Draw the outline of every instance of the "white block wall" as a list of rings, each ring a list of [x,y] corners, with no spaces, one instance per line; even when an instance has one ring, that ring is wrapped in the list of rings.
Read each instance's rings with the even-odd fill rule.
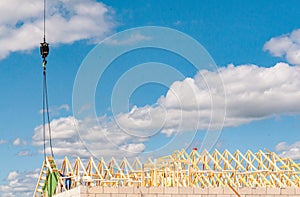
[[[103,186],[95,187],[86,187],[82,186],[54,196],[57,197],[236,197],[237,195],[229,188],[202,188],[180,187],[138,187],[101,187]],[[241,197],[255,197],[253,196],[262,197],[300,197],[300,188],[238,188],[237,190]]]

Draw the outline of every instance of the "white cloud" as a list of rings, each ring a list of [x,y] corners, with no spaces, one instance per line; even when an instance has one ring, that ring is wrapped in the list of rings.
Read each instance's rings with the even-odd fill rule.
[[[70,108],[68,104],[63,104],[59,106],[51,106],[49,109],[50,116],[52,117],[61,115],[62,112],[69,112]],[[39,112],[41,114],[45,111],[42,109],[40,109]]]
[[[10,172],[5,180],[5,183],[0,185],[0,192],[2,197],[16,197],[21,196],[28,197],[33,195],[33,191],[38,178],[39,173],[40,169],[36,169],[36,170],[28,172],[22,172],[14,171]]]
[[[90,157],[92,152],[97,158],[104,157],[109,158],[113,156],[119,158],[125,156],[130,157],[135,156],[146,148],[140,139],[137,140],[133,137],[123,132],[116,126],[111,123],[107,120],[103,120],[103,122],[99,124],[94,120],[88,119],[82,120],[78,120],[73,117],[62,117],[64,118],[55,119],[51,122],[53,151],[55,155],[60,156],[70,155],[71,156],[79,156],[85,158]],[[42,131],[42,126],[35,127],[35,132],[32,138],[34,145],[39,146],[43,146]],[[49,142],[47,139],[47,153],[50,153]],[[46,138],[49,139],[47,131],[46,133]]]
[[[105,44],[110,45],[130,45],[140,42],[140,41],[149,40],[151,39],[151,37],[143,35],[140,33],[134,33],[136,34],[127,35],[128,37],[120,39],[116,40],[118,39],[109,39],[104,41]]]
[[[48,2],[47,8],[46,29],[47,40],[50,44],[71,43],[80,40],[85,40],[98,41],[106,35],[111,32],[115,25],[113,19],[112,21],[113,10],[104,4],[102,3],[91,0],[77,0],[71,1],[53,0]],[[16,0],[10,0],[9,2],[5,1],[0,1],[0,11],[1,15],[0,24],[0,45],[5,47],[0,47],[0,59],[4,58],[12,52],[21,51],[27,51],[39,46],[43,36],[43,1],[29,0],[20,1]]]
[[[119,157],[126,156],[128,157],[137,155],[146,149],[145,142],[149,141],[151,137],[159,132],[171,136],[179,132],[185,132],[218,128],[224,122],[225,127],[237,126],[259,120],[282,115],[291,115],[300,113],[300,107],[299,103],[300,97],[300,66],[290,66],[284,63],[279,63],[274,66],[269,68],[252,65],[242,65],[238,66],[230,65],[227,67],[221,68],[216,72],[202,70],[193,78],[187,78],[182,81],[177,81],[173,83],[166,95],[159,98],[156,106],[133,107],[129,113],[124,113],[118,114],[115,118],[118,124],[106,117],[99,117],[99,124],[94,120],[87,118],[84,120],[77,120],[73,117],[67,117],[55,119],[51,122],[54,153],[61,156],[70,155],[85,157],[91,156],[89,150],[97,157],[103,156],[108,157],[112,156]],[[222,115],[212,122],[210,118],[212,114],[222,114],[222,104],[224,100],[221,89],[223,88],[216,82],[219,75],[222,77],[224,86],[226,93],[226,115],[225,120]],[[42,146],[42,127],[40,126],[35,129],[35,133],[32,138],[36,146]],[[212,97],[214,100],[214,107],[212,111]],[[84,143],[80,140],[79,135],[80,135]],[[49,147],[47,151],[49,154]]]
[[[60,106],[59,105],[58,109],[61,110],[69,111],[70,109],[69,105],[68,104],[64,104]]]
[[[271,117],[277,115],[288,115],[300,113],[300,107],[299,103],[300,97],[300,66],[290,66],[284,63],[278,63],[273,67],[267,68],[254,65],[244,65],[236,66],[230,65],[225,68],[220,68],[218,72],[202,71],[193,78],[187,78],[182,81],[178,81],[173,83],[166,95],[160,98],[156,107],[148,106],[138,108],[134,107],[130,113],[120,114],[117,119],[122,128],[125,128],[132,132],[149,132],[148,129],[162,129],[161,132],[170,135],[178,131],[205,130],[209,128],[217,128],[222,122],[224,118],[220,117],[215,121],[210,120],[212,112],[216,114],[222,111],[222,102],[224,102],[222,95],[222,89],[217,82],[219,75],[222,77],[226,95],[226,115],[224,125],[225,127],[236,126],[254,121]],[[213,97],[215,100],[213,110],[211,100]]]
[[[0,146],[2,144],[6,144],[8,142],[5,140],[0,140]]]
[[[13,145],[16,146],[20,145],[21,142],[19,141],[21,141],[20,138],[16,138],[13,142]]]
[[[10,172],[7,178],[7,180],[10,180],[8,181],[16,179],[19,174],[15,171],[11,171],[13,172]]]
[[[30,151],[28,150],[23,150],[17,153],[19,154],[16,155],[21,156],[29,156],[30,155]]]
[[[25,145],[28,143],[26,141],[19,138],[17,138],[13,141],[13,145],[16,146]]]
[[[183,25],[183,22],[179,20],[178,20],[174,22],[173,21],[173,25],[178,27],[179,26]]]
[[[270,52],[273,56],[280,57],[285,57],[287,61],[288,62],[292,64],[300,65],[300,29],[296,29],[292,33],[272,38],[267,42],[265,44],[263,48],[265,50]]]
[[[296,160],[300,160],[300,141],[298,141],[294,143],[290,145],[289,145],[285,142],[281,142],[276,145],[275,150],[280,153],[279,154],[280,156],[286,158],[286,157],[289,158]]]

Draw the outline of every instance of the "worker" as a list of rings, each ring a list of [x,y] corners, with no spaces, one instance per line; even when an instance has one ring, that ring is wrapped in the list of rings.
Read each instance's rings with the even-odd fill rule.
[[[65,186],[66,184],[66,189],[69,190],[71,189],[72,181],[71,179],[72,175],[70,172],[69,175],[66,179]]]
[[[65,179],[65,188],[68,190],[72,189],[71,188],[72,182],[71,177],[72,179],[72,174],[70,173],[68,173],[68,175],[63,174],[61,170],[60,169],[59,173],[62,179]]]

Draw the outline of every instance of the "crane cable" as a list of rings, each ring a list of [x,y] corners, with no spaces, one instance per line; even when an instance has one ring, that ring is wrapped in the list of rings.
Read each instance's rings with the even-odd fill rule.
[[[40,53],[43,59],[42,65],[43,67],[43,102],[42,106],[43,120],[43,131],[44,159],[46,159],[46,117],[44,116],[47,116],[47,120],[49,136],[49,143],[52,157],[54,158],[52,143],[51,127],[50,123],[50,119],[48,103],[48,96],[47,85],[46,70],[46,66],[47,62],[46,57],[48,56],[49,52],[49,45],[46,41],[46,0],[44,0],[43,21],[43,33],[44,31],[43,39],[43,43],[40,43]]]

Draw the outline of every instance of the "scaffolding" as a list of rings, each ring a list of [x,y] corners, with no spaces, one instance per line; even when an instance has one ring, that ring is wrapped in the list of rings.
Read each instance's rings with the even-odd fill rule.
[[[231,154],[228,150],[220,153],[217,149],[211,153],[205,150],[201,154],[195,150],[191,151],[189,155],[185,150],[177,151],[170,155],[158,158],[153,160],[149,159],[143,163],[137,158],[130,164],[126,158],[118,162],[113,157],[107,164],[103,158],[96,162],[93,158],[88,159],[86,166],[78,156],[73,166],[67,157],[64,158],[60,168],[57,169],[54,160],[49,162],[47,157],[43,165],[34,196],[38,196],[42,194],[43,180],[45,180],[45,172],[58,171],[62,174],[67,174],[72,181],[71,188],[82,186],[138,186],[151,187],[155,186],[172,187],[199,187],[203,188],[212,187],[225,187],[227,186],[235,188],[242,187],[274,187],[278,188],[293,187],[300,187],[300,165],[295,163],[291,158],[282,158],[273,152],[260,150],[255,153],[248,150],[244,155],[238,150]],[[61,176],[55,193],[64,192],[66,189]]]

